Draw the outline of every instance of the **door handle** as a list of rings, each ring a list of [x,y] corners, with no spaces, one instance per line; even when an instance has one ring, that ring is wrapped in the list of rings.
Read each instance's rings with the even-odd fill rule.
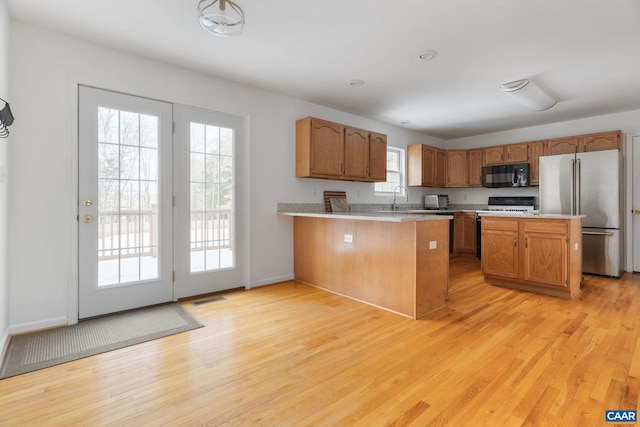
[[[93,220],[93,217],[90,215],[84,215],[83,217],[83,221],[88,224],[89,222],[90,224]]]
[[[585,235],[599,235],[608,236],[612,236],[615,235],[611,232],[589,232],[583,231],[582,234]]]
[[[633,212],[636,214],[640,214],[640,209],[635,209]]]

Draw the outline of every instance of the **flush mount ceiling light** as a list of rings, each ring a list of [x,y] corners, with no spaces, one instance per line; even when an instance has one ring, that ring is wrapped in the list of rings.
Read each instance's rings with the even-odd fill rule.
[[[523,79],[512,82],[506,83],[500,86],[501,90],[511,96],[522,105],[532,110],[539,111],[543,111],[553,107],[557,102],[532,82],[526,79]]]
[[[349,86],[356,87],[362,86],[364,83],[364,81],[363,80],[355,79],[348,82],[348,84]]]
[[[242,32],[245,18],[243,10],[236,4],[229,0],[198,0],[198,14],[201,26],[207,31],[220,36],[227,37],[237,36]]]
[[[436,57],[438,54],[436,51],[432,50],[427,50],[416,55],[416,59],[427,61],[432,59]]]

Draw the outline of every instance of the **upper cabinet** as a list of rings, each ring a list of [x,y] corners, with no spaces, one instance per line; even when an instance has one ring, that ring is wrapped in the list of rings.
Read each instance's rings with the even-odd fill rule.
[[[372,182],[386,180],[386,135],[379,134],[312,117],[296,120],[296,177],[303,177]]]
[[[599,151],[604,150],[615,149],[622,150],[622,135],[621,130],[613,131],[590,134],[552,139],[548,140],[545,155],[568,154],[579,152]]]
[[[478,187],[482,186],[482,181],[483,149],[473,149],[468,151],[468,187]]]
[[[487,147],[483,149],[484,154],[483,157],[485,166],[492,165],[500,165],[505,163],[505,150],[503,145],[499,146]]]
[[[446,150],[447,166],[447,178],[446,187],[468,187],[468,150]]]
[[[447,178],[447,165],[446,150],[422,144],[414,144],[407,147],[407,185],[412,186],[437,187],[445,187]]]
[[[585,152],[606,150],[615,149],[621,150],[622,138],[622,134],[620,130],[617,131],[607,132],[585,135],[581,136],[579,145],[580,151]]]
[[[528,143],[524,142],[525,143],[510,144],[505,146],[506,159],[506,163],[525,163],[529,161],[529,147]]]
[[[575,153],[575,152],[579,151],[579,137],[573,136],[574,137],[556,138],[547,140],[547,149],[544,155],[554,155]]]
[[[369,180],[378,182],[378,181],[382,182],[386,181],[387,159],[387,136],[383,134],[369,132],[369,167],[368,174]]]
[[[528,144],[526,142],[514,144],[503,145],[488,147],[484,148],[484,166],[495,165],[499,165],[511,163],[522,163],[528,161]]]
[[[539,185],[539,158],[544,155],[545,141],[534,141],[528,143],[529,147],[530,179],[530,185]]]

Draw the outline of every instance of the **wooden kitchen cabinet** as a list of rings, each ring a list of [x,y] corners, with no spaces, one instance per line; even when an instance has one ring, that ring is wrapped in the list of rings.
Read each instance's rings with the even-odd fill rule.
[[[387,170],[387,135],[371,132],[369,134],[369,161],[368,180],[376,182],[383,182],[387,180],[386,172]]]
[[[454,253],[457,255],[467,255],[476,256],[476,214],[469,212],[456,212],[454,215]]]
[[[331,179],[369,182],[386,181],[386,135],[379,134],[312,117],[296,120],[296,177]]]
[[[441,149],[423,144],[414,144],[407,147],[407,185],[412,186],[437,187],[445,187],[446,171],[446,150]]]
[[[487,147],[483,149],[483,161],[485,166],[494,165],[501,165],[505,163],[505,149],[503,145],[499,146]]]
[[[498,285],[557,296],[573,298],[580,292],[580,284],[582,277],[582,222],[580,218],[561,219],[500,217],[484,216],[482,220],[482,268],[486,281]]]
[[[435,180],[435,147],[431,147],[423,144],[415,144],[407,146],[407,186],[434,186]]]
[[[615,149],[621,150],[622,136],[621,131],[617,131],[605,132],[580,136],[579,151],[584,152],[597,151]]]
[[[348,127],[346,127],[344,137],[344,176],[351,178],[359,178],[365,181],[368,177],[369,157],[369,132],[364,130]]]
[[[539,161],[540,157],[544,155],[545,141],[535,141],[529,143],[529,158],[530,168],[529,166],[530,176],[529,180],[531,185],[539,185]]]
[[[549,155],[570,154],[579,151],[579,136],[573,136],[571,137],[549,139],[547,142],[547,150],[545,154]]]
[[[468,150],[446,150],[447,166],[447,178],[446,187],[467,187],[468,183],[467,175],[468,173]]]
[[[344,126],[336,123],[310,117],[296,121],[296,177],[338,178],[342,177],[344,169]]]
[[[505,146],[506,163],[525,163],[529,161],[529,153],[528,149],[529,147],[528,143],[524,142],[525,143],[510,144]]]
[[[468,187],[482,187],[482,170],[483,162],[482,157],[483,149],[473,149],[468,151]]]
[[[519,260],[518,239],[519,225],[517,219],[509,218],[504,218],[496,219],[488,217],[482,217],[482,224],[481,240],[482,266],[483,273],[488,276],[507,279],[518,279],[519,275]]]
[[[436,148],[435,151],[435,178],[434,187],[446,187],[447,167],[447,151],[442,149]]]
[[[566,289],[569,283],[567,266],[568,258],[568,231],[566,222],[554,222],[534,220],[532,221],[521,221],[522,235],[524,239],[523,274],[524,281]]]

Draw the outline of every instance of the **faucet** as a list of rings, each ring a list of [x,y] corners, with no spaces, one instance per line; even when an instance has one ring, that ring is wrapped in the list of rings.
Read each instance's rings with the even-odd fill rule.
[[[396,187],[395,187],[393,191],[393,199],[392,210],[395,211],[397,210],[396,199],[396,191],[398,188],[406,190],[405,191],[406,196],[405,201],[407,202],[409,201],[409,197],[408,188],[404,186],[400,185]]]

